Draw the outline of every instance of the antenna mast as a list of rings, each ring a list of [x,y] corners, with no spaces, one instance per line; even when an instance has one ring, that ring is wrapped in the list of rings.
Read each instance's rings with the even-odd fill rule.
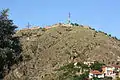
[[[30,24],[28,21],[27,28],[29,29],[31,25]]]
[[[70,19],[71,15],[69,11],[68,18],[68,24],[70,24]]]

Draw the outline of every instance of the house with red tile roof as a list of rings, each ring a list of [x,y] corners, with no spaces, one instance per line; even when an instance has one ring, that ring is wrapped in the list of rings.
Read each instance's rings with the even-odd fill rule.
[[[107,77],[111,77],[113,79],[117,78],[115,77],[120,77],[120,66],[116,65],[113,65],[109,66],[103,66],[102,68],[102,72],[101,72],[97,70],[91,70],[89,73],[89,78],[92,79],[93,77],[102,78]]]
[[[114,66],[104,66],[103,68],[105,76],[108,77],[112,77],[114,79],[116,77],[115,68]]]
[[[105,77],[104,73],[97,70],[91,70],[89,74],[89,78],[92,79],[94,77],[100,78],[104,78]]]

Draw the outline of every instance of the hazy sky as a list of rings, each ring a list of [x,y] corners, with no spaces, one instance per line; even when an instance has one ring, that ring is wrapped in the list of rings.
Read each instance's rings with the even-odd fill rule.
[[[20,29],[25,27],[28,22],[32,25],[37,25],[42,26],[51,25],[59,22],[66,23],[69,11],[70,13],[71,11],[71,21],[74,22],[81,24],[88,25],[98,30],[101,30],[108,33],[112,34],[112,36],[118,36],[116,37],[120,38],[120,0],[1,0],[0,3],[0,9],[9,8],[10,10],[9,14],[11,19],[14,20],[14,23],[19,26]]]

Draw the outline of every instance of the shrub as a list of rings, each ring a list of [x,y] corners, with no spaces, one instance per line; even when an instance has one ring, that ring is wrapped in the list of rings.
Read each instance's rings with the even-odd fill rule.
[[[111,34],[107,35],[110,37],[111,37]]]
[[[80,25],[76,23],[71,23],[72,26],[81,26],[82,27],[84,25]]]
[[[116,36],[111,38],[114,38],[112,39],[118,40]]]
[[[74,23],[71,23],[72,26],[74,26]]]
[[[80,25],[76,23],[73,25],[78,26]]]
[[[66,31],[72,31],[72,29],[71,28],[67,28]]]
[[[106,35],[107,35],[107,33],[103,33]]]
[[[93,70],[97,70],[101,71],[101,68],[104,64],[105,66],[105,64],[97,62],[96,60],[94,63],[95,64],[93,64],[89,67]]]
[[[103,32],[101,31],[97,31],[101,33]]]
[[[42,31],[46,31],[47,29],[46,28],[42,28]]]
[[[94,30],[96,29],[92,28],[90,29]]]
[[[79,75],[78,75],[75,73],[80,72],[81,68],[86,69],[88,69],[88,66],[82,63],[77,63],[79,64],[75,65],[79,67],[75,67],[74,63],[70,63],[66,65],[61,67],[62,68],[58,69],[58,71],[62,71],[60,70],[64,71],[62,75],[59,76],[59,80],[67,80],[65,79],[72,80],[83,80],[87,78],[88,78],[89,71],[84,71],[83,74]]]

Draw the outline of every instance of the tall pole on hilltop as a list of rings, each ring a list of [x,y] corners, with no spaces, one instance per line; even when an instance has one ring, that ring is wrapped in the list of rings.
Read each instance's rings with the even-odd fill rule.
[[[68,24],[70,24],[70,19],[71,15],[69,11],[68,18]]]
[[[31,25],[30,24],[28,21],[27,28],[29,29]]]

